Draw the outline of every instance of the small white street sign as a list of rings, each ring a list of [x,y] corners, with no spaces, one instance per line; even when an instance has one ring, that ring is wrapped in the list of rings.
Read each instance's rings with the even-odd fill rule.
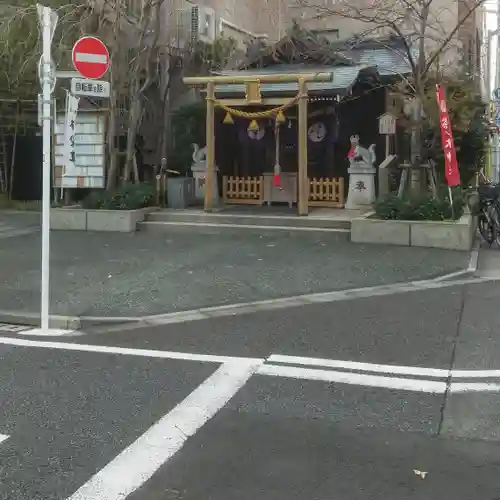
[[[74,95],[68,93],[67,95],[66,112],[64,144],[65,168],[64,173],[67,175],[72,174],[75,170],[75,135],[76,121],[79,101],[79,97],[75,97]]]
[[[110,98],[110,83],[106,81],[101,81],[86,79],[81,79],[73,78],[71,81],[71,93],[74,95],[102,98]]]
[[[56,67],[55,62],[51,60],[47,68],[48,73],[47,74],[48,78],[50,82],[51,89],[51,93],[53,93],[55,89],[57,77],[56,74]],[[43,77],[44,69],[43,56],[39,58],[38,69],[38,75],[41,85],[43,85]]]

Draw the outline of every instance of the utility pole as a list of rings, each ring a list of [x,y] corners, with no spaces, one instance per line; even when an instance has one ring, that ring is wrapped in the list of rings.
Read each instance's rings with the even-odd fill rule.
[[[277,0],[278,2],[278,40],[281,40],[282,36],[282,0]]]
[[[51,79],[52,68],[51,49],[52,38],[57,24],[57,14],[47,7],[38,4],[38,11],[42,34],[42,56],[40,62],[40,77],[42,88],[42,109],[43,147],[42,176],[43,180],[42,195],[42,247],[41,270],[41,331],[48,332],[50,328],[49,321],[49,308],[50,262],[49,258],[50,252],[50,236],[51,174],[51,126],[52,114],[51,110],[53,86]]]

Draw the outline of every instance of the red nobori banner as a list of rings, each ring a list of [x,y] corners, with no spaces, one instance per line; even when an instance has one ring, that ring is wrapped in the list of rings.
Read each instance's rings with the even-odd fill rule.
[[[439,110],[442,144],[445,161],[445,173],[447,184],[451,187],[460,185],[460,177],[452,132],[451,124],[449,118],[444,91],[440,85],[436,85],[436,97]]]

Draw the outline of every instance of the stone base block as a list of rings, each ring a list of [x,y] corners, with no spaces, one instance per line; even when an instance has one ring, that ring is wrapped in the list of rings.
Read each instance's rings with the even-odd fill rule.
[[[395,245],[437,248],[466,251],[470,251],[475,240],[477,225],[477,218],[469,214],[464,214],[459,221],[402,221],[374,219],[363,217],[353,219],[351,223],[351,241],[358,243],[374,243]]]
[[[476,219],[469,214],[464,214],[458,221],[444,221],[440,222],[428,221],[411,222],[411,246],[427,247],[434,248],[441,248],[455,250],[470,251],[474,242],[476,230]]]
[[[351,241],[358,243],[375,243],[397,245],[410,246],[410,231],[409,224],[405,221],[381,220],[361,217],[351,220]]]
[[[85,210],[81,210],[77,208],[52,208],[50,214],[50,225],[52,230],[65,230],[86,231],[87,223],[87,214]]]
[[[149,207],[135,210],[88,210],[77,208],[59,208],[51,209],[51,229],[56,230],[100,231],[115,232],[132,232],[136,231],[138,223],[144,221],[147,214],[157,209]]]

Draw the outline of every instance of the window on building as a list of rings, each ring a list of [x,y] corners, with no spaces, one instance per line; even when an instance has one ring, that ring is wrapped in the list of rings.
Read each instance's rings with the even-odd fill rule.
[[[202,25],[202,33],[203,35],[208,37],[211,33],[212,19],[212,15],[207,13],[205,13]]]
[[[337,29],[320,29],[318,30],[314,30],[314,33],[329,40],[330,41],[334,41],[339,40],[339,30]]]

